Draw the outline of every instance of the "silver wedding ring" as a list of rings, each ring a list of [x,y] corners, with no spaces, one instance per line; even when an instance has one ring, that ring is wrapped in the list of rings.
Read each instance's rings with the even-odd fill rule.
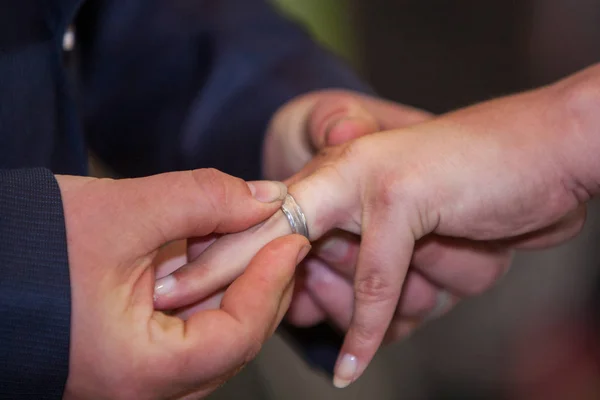
[[[287,195],[281,208],[289,223],[293,233],[302,235],[309,239],[309,235],[307,223],[306,218],[301,208],[294,199],[292,195],[288,194]]]

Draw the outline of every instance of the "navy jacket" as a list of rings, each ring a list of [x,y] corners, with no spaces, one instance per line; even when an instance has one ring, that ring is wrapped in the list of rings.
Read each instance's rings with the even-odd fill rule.
[[[351,71],[312,42],[303,31],[277,14],[262,0],[91,0],[82,5],[80,0],[21,0],[3,2],[0,20],[0,398],[23,399],[61,398],[68,371],[70,316],[70,283],[62,204],[53,173],[86,175],[88,147],[121,176],[140,176],[172,170],[213,167],[247,179],[260,178],[261,142],[267,122],[277,108],[294,96],[316,89],[336,87],[367,91]],[[76,27],[76,48],[67,67],[62,49],[62,36],[70,23]]]

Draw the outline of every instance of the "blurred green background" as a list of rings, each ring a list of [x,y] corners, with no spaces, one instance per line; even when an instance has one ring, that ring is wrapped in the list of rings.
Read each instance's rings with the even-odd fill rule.
[[[352,26],[352,15],[347,1],[343,0],[270,0],[285,13],[291,17],[303,23],[312,33],[316,40],[327,46],[339,55],[351,63],[357,65],[356,49],[355,44],[357,39]]]

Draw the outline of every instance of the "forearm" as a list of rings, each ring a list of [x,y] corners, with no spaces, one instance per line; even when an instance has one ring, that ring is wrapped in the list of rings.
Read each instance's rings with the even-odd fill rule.
[[[37,169],[33,170],[0,170],[0,304],[0,319],[0,397],[26,399],[58,399],[62,397],[68,371],[70,326],[70,286],[66,238],[60,193],[53,176],[49,171]]]

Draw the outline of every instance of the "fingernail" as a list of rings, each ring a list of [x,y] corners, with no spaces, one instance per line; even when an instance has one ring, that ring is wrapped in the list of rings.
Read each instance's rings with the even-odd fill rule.
[[[287,194],[287,186],[281,182],[271,181],[255,181],[251,182],[246,182],[251,192],[253,197],[257,200],[264,203],[271,203],[284,200]]]
[[[154,298],[155,302],[158,297],[165,296],[172,292],[176,283],[176,279],[172,275],[168,275],[156,281],[154,291]]]
[[[323,243],[319,249],[318,253],[321,258],[326,261],[331,262],[341,262],[347,255],[349,247],[347,241],[342,240],[338,238],[333,237],[333,238],[328,239]]]
[[[358,361],[356,357],[350,354],[345,354],[341,359],[336,369],[333,381],[333,385],[337,388],[344,388],[348,386],[352,383],[355,378],[358,366]]]
[[[298,264],[303,261],[303,260],[311,249],[311,245],[305,245],[300,251],[298,255],[297,261],[297,265]]]

